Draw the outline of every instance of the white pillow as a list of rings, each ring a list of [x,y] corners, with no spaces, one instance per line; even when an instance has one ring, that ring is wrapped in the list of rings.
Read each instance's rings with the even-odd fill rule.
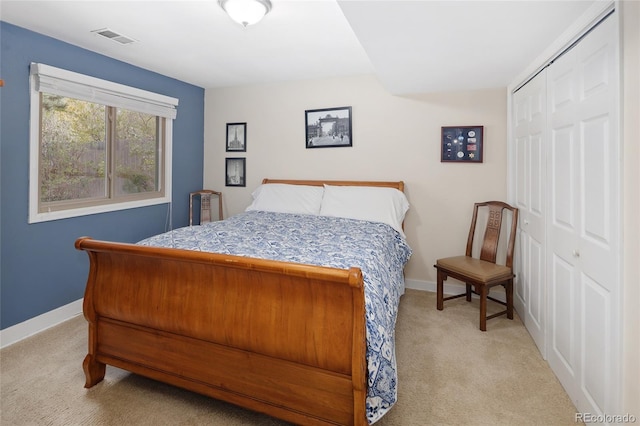
[[[274,183],[272,184],[262,184],[252,193],[253,201],[251,205],[246,208],[246,211],[256,210],[285,213],[304,214],[309,214],[318,215],[320,210],[324,189],[322,186],[283,184]]]
[[[404,193],[395,188],[383,187],[351,186],[338,186],[324,185],[325,189],[320,210],[320,215],[341,217],[380,222],[390,225],[404,236],[402,225],[405,215],[409,208],[409,203]]]

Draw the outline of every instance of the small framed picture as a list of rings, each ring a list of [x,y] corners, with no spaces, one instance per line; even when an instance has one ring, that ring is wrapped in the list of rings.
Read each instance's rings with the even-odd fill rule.
[[[226,128],[226,152],[246,152],[247,134],[247,123],[227,123]]]
[[[246,187],[246,158],[226,158],[226,164],[225,168],[226,178],[225,186]]]
[[[306,148],[343,147],[352,147],[352,133],[351,106],[347,107],[341,107],[310,110],[305,110]]]
[[[442,127],[441,142],[441,162],[460,162],[483,163],[483,126],[462,126],[460,127]]]

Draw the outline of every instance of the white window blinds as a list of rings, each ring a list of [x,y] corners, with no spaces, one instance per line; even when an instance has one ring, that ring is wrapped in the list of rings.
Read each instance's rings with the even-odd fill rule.
[[[125,109],[140,112],[172,119],[176,119],[178,99],[81,74],[39,63],[31,63],[30,72],[35,78],[35,90],[58,95]]]

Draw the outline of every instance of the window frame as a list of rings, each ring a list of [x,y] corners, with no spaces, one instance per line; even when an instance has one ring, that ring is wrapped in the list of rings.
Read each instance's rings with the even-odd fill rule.
[[[30,137],[29,180],[29,210],[28,223],[36,223],[68,218],[168,203],[172,202],[172,148],[173,120],[176,116],[177,99],[108,81],[41,64],[32,63],[30,75],[30,123],[29,127]],[[158,177],[159,191],[150,196],[146,193],[141,193],[133,200],[129,197],[115,196],[105,199],[85,200],[65,209],[62,201],[55,210],[40,211],[40,146],[41,92],[54,94],[124,109],[129,109],[159,116],[164,125],[159,125],[159,131],[163,133],[165,143],[160,143],[158,154],[161,169]]]

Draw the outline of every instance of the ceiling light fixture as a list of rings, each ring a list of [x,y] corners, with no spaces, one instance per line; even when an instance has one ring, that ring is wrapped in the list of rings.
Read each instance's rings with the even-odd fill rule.
[[[270,11],[272,6],[270,0],[218,0],[219,4],[232,19],[245,27],[252,25],[258,22]]]

